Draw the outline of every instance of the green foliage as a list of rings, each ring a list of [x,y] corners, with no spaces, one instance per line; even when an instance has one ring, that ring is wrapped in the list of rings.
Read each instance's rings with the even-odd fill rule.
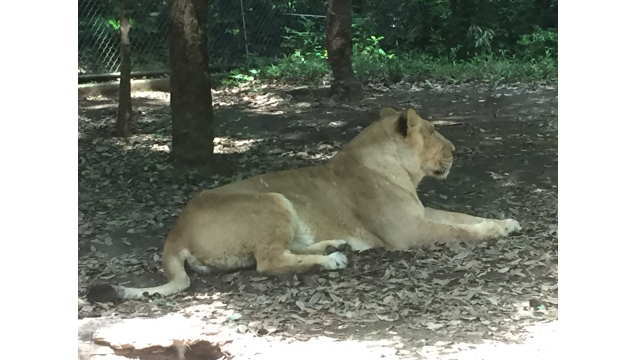
[[[481,55],[465,60],[453,61],[446,57],[438,57],[423,53],[411,53],[395,54],[391,57],[371,56],[361,52],[354,54],[353,65],[357,77],[365,82],[379,82],[391,84],[401,81],[417,81],[429,79],[453,82],[482,81],[500,82],[529,81],[555,81],[557,77],[557,63],[554,57],[542,57],[527,59],[510,56]],[[234,84],[265,80],[282,80],[287,82],[300,83],[318,82],[331,73],[326,60],[318,57],[305,57],[299,51],[274,63],[256,68],[234,71],[228,74],[225,84]]]
[[[378,4],[383,8],[371,11],[403,12],[409,19],[397,18],[396,27],[408,27],[413,30],[402,34],[405,40],[433,44],[433,50],[405,49],[400,44],[400,34],[393,32],[375,33],[376,29],[381,30],[375,23],[356,16],[353,20],[353,65],[356,76],[365,82],[377,82],[394,83],[402,80],[413,81],[433,79],[457,82],[484,80],[495,82],[526,81],[544,81],[557,79],[557,32],[553,29],[532,28],[526,33],[519,35],[516,42],[505,41],[509,37],[498,21],[493,23],[494,29],[489,22],[470,24],[458,29],[459,34],[446,35],[446,29],[454,23],[446,1],[420,2],[411,1],[395,6],[387,2]],[[275,79],[293,82],[315,82],[330,74],[324,42],[324,22],[314,18],[298,18],[290,27],[286,27],[282,46],[289,54],[270,64],[259,64],[241,71],[237,70],[229,74],[227,82],[236,83]],[[413,13],[420,10],[432,15],[427,18],[434,22],[434,17],[439,19],[441,27],[437,24],[432,24],[431,30],[424,33],[415,30],[428,25]],[[521,15],[518,9],[511,9],[511,15],[517,17]],[[459,17],[476,16],[464,11]],[[457,35],[462,36],[459,41],[452,41]],[[440,35],[434,34],[434,30],[443,31]],[[389,41],[388,34],[396,40]]]
[[[417,80],[431,78],[453,81],[488,80],[492,81],[547,80],[557,78],[557,31],[551,28],[543,29],[536,24],[547,23],[558,2],[551,0],[534,2],[522,0],[495,0],[490,2],[479,0],[436,0],[432,1],[414,0],[399,2],[391,2],[384,0],[368,0],[364,9],[358,1],[354,1],[353,34],[353,66],[357,77],[364,81],[380,81],[393,83],[402,80]],[[259,78],[310,81],[317,80],[329,73],[324,46],[324,20],[315,18],[297,18],[285,31],[283,47],[291,54],[262,69]]]
[[[478,56],[464,61],[453,61],[444,57],[435,57],[428,54],[406,53],[384,62],[369,61],[365,58],[359,57],[354,57],[354,66],[357,76],[365,81],[380,81],[388,83],[393,83],[401,80],[416,81],[427,79],[445,80],[455,82],[461,82],[479,80],[486,80],[496,82],[529,81],[547,81],[557,78],[557,63],[551,58],[532,59],[527,61],[512,57],[504,57],[490,55]]]
[[[477,25],[471,25],[467,31],[467,37],[468,41],[472,43],[474,50],[482,54],[490,54],[492,46],[492,42],[495,36],[495,32],[491,29],[487,28],[483,29],[483,28]]]
[[[120,24],[119,19],[107,19],[106,21],[106,25],[110,27],[112,30],[116,31],[120,30],[119,29]]]
[[[552,61],[536,61],[538,60],[526,61],[512,57],[498,57],[491,55],[475,57],[469,60],[460,62],[446,62],[440,61],[434,69],[433,77],[454,81],[488,80],[494,82],[535,81],[546,81],[555,79],[557,76],[557,65]]]
[[[537,28],[531,33],[521,36],[517,43],[520,49],[520,55],[527,59],[550,58],[557,58],[557,32],[552,30]]]
[[[326,57],[325,42],[324,23],[315,19],[303,18],[299,19],[302,30],[297,30],[291,27],[285,26],[282,47],[290,53],[295,53],[304,54],[305,56]]]
[[[384,36],[380,36],[370,35],[363,40],[359,39],[356,39],[353,49],[354,53],[373,61],[379,61],[383,62],[387,60],[393,59],[396,55],[391,52],[385,51],[382,47],[380,43],[384,38]]]
[[[226,84],[241,83],[250,82],[255,80],[255,77],[253,75],[259,74],[259,71],[255,69],[250,69],[246,72],[239,69],[234,69],[228,74],[228,78],[225,82]]]
[[[318,81],[324,76],[329,73],[329,67],[325,58],[317,56],[305,56],[299,51],[296,52],[279,60],[275,63],[269,64],[264,64],[256,67],[236,69],[228,73],[222,83],[226,85],[233,85],[262,80],[281,80],[289,82],[296,82],[305,83]]]
[[[557,2],[550,0],[533,2],[522,0],[496,0],[488,2],[481,0],[412,0],[400,2],[381,0],[367,0],[366,5],[354,0],[353,35],[353,65],[356,76],[364,82],[394,83],[402,80],[411,81],[433,79],[457,82],[480,80],[496,82],[553,80],[557,78],[557,31],[553,28],[540,26],[548,24]],[[281,49],[286,53],[274,61],[260,58],[227,74],[225,83],[234,84],[276,79],[291,82],[317,82],[330,74],[325,46],[325,19],[315,17],[291,16],[283,26]],[[241,45],[238,23],[228,18],[216,18],[215,23],[228,23],[223,33],[233,37]],[[313,12],[314,2],[289,1],[290,11]]]
[[[417,52],[460,59],[469,59],[479,55],[496,54],[516,55],[520,49],[517,42],[524,35],[532,33],[536,27],[551,29],[557,28],[557,0],[428,0],[410,0],[402,1],[374,0],[358,1],[354,0],[354,29],[365,28],[367,33],[385,37],[381,44],[384,48],[400,52]]]
[[[298,52],[297,52],[267,67],[264,72],[265,78],[270,79],[281,79],[289,81],[300,81],[302,82],[317,81],[325,75],[329,73],[329,67],[325,58],[327,57],[305,56]]]
[[[354,57],[362,74],[372,74],[380,67],[399,68],[392,59],[399,54],[417,53],[460,62],[491,55],[495,58],[517,57],[538,65],[557,55],[557,0],[413,0],[399,1],[377,0],[353,0],[353,37]],[[304,76],[312,76],[326,67],[318,65],[318,59],[325,59],[325,18],[304,15],[322,15],[326,13],[326,2],[311,0],[244,0],[244,16],[246,21],[249,61],[259,56],[277,61],[279,66],[302,71]],[[240,2],[232,1],[210,2],[207,18],[209,58],[212,66],[244,65],[248,68],[263,68],[263,64],[250,66],[245,51],[245,39]],[[133,48],[145,46],[145,53],[133,52],[135,64],[149,62],[166,63],[167,52],[168,0],[142,0],[128,3],[128,13],[132,22],[131,36]],[[101,50],[106,42],[117,43],[118,15],[119,0],[79,0],[79,51],[84,54],[94,51],[91,47],[95,43]],[[111,31],[104,35],[104,26]]]

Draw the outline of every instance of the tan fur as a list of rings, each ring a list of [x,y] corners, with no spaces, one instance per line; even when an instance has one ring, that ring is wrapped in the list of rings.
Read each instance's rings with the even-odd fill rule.
[[[423,207],[416,192],[417,185],[426,176],[445,179],[451,167],[455,147],[412,109],[400,112],[386,107],[380,114],[380,119],[369,126],[330,161],[322,165],[261,175],[202,192],[189,202],[168,237],[164,249],[164,268],[170,283],[155,288],[139,289],[117,287],[118,296],[124,298],[140,298],[144,292],[167,295],[189,287],[189,279],[183,266],[186,260],[194,270],[207,273],[209,269],[230,270],[256,265],[258,271],[272,274],[305,271],[315,268],[334,270],[347,266],[347,258],[340,251],[325,256],[327,246],[339,247],[346,243],[358,250],[376,247],[403,249],[428,246],[437,241],[478,241],[504,236],[520,229],[518,221],[486,219]]]

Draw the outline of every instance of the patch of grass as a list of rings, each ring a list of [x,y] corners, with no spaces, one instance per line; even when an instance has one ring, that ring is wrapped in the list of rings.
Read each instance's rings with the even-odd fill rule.
[[[380,56],[365,52],[356,52],[353,57],[353,67],[357,78],[364,82],[382,82],[390,84],[401,81],[440,80],[455,82],[462,82],[484,80],[495,82],[536,81],[553,81],[557,79],[557,60],[552,56],[522,58],[491,55],[478,56],[468,60],[453,60],[417,53]],[[275,80],[298,83],[316,83],[331,72],[325,56],[316,54],[306,55],[296,52],[271,64],[251,68],[235,70],[228,75],[227,83],[241,83],[250,81]]]
[[[324,76],[330,72],[330,70],[325,57],[316,55],[303,56],[299,51],[282,59],[276,63],[270,65],[263,69],[262,73],[265,79],[273,79],[289,81],[314,82],[319,80]]]
[[[513,57],[497,57],[492,55],[480,56],[464,61],[451,61],[447,59],[429,57],[416,54],[400,56],[395,64],[389,64],[384,69],[386,78],[392,80],[398,77],[398,73],[408,80],[436,79],[457,82],[461,82],[477,80],[484,80],[505,82],[524,81],[549,81],[557,79],[557,62],[552,58],[543,58],[521,59]]]
[[[326,59],[316,55],[303,56],[299,51],[280,59],[273,63],[243,68],[235,69],[228,73],[222,81],[223,85],[236,85],[251,82],[265,80],[279,80],[294,83],[315,83],[331,72]]]
[[[506,82],[521,81],[551,81],[557,79],[557,63],[554,57],[543,57],[524,59],[503,56],[499,57],[491,55],[480,56],[464,61],[459,61],[433,57],[428,55],[413,53],[411,54],[402,54],[390,59],[380,60],[358,55],[354,56],[354,70],[359,78],[365,81],[379,81],[393,83],[403,80],[414,81],[429,79],[444,80],[455,82],[461,82],[477,80],[485,80]]]

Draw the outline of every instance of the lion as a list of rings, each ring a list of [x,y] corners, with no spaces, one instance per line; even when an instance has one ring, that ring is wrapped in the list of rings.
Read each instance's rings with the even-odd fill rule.
[[[263,174],[199,193],[189,201],[165,241],[163,252],[163,266],[168,282],[158,287],[135,288],[102,284],[90,288],[88,297],[96,301],[120,299],[137,299],[153,294],[168,295],[180,292],[190,287],[190,279],[185,268],[185,261],[193,271],[206,274],[216,271],[227,271],[253,267],[260,273],[273,274],[305,272],[313,269],[336,270],[345,268],[349,262],[344,252],[348,248],[358,251],[380,247],[393,250],[428,247],[437,242],[473,242],[502,237],[522,228],[515,219],[490,219],[424,207],[415,190],[425,176],[446,180],[453,163],[455,146],[435,129],[433,124],[419,116],[414,109],[400,110],[383,108],[377,119],[350,142],[329,161],[320,165]]]

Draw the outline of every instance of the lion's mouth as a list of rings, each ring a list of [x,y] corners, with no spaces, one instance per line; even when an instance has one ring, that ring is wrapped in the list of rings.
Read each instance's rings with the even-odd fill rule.
[[[444,166],[439,167],[441,168],[434,171],[433,172],[434,177],[441,179],[445,179],[448,175],[451,168],[451,164],[448,164]]]

